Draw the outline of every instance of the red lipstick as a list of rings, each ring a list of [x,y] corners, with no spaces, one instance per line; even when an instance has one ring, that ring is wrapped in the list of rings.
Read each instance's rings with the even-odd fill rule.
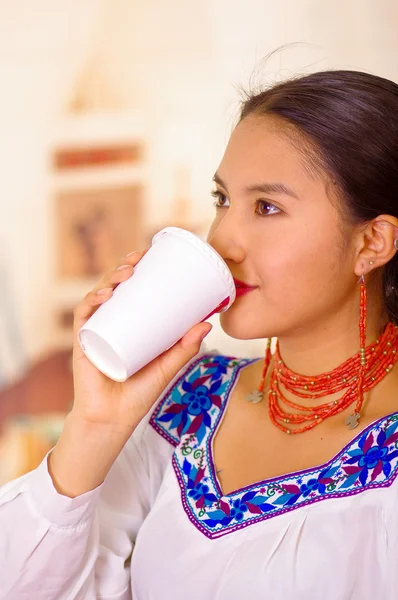
[[[234,281],[236,289],[236,295],[237,297],[247,293],[257,288],[259,286],[252,286],[235,278],[234,277]]]

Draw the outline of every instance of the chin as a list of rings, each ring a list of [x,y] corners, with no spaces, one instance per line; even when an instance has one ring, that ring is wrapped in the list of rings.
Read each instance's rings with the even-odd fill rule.
[[[255,339],[261,339],[267,337],[267,335],[264,331],[264,326],[262,326],[260,330],[257,316],[249,313],[246,318],[242,318],[242,315],[234,315],[232,310],[230,309],[219,315],[220,325],[223,331],[229,336],[236,339],[246,340]]]

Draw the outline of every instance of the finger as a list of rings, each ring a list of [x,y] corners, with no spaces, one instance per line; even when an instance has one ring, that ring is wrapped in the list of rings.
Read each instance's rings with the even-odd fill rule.
[[[84,354],[80,346],[78,337],[78,333],[81,328],[95,311],[111,297],[113,293],[113,289],[109,287],[107,288],[103,288],[99,290],[90,292],[86,295],[82,302],[77,305],[74,310],[73,333],[73,347],[74,353],[77,356]]]
[[[204,338],[209,334],[212,329],[212,325],[207,322],[196,324],[179,342],[177,342],[174,346],[158,357],[164,379],[164,386],[168,385],[170,382],[184,366],[187,362],[193,358],[199,351]]]
[[[112,286],[107,288],[102,288],[96,291],[89,292],[79,304],[74,308],[74,330],[77,331],[83,325],[99,306],[108,300],[113,295],[113,290]]]
[[[117,286],[131,277],[134,272],[134,267],[142,258],[148,250],[132,252],[120,260],[120,265],[103,276],[103,277],[98,283],[84,298],[76,307],[74,313],[74,328],[78,330],[98,308],[102,304],[111,297],[112,293]]]
[[[147,252],[149,249],[142,251],[134,251],[121,259],[116,267],[104,274],[92,291],[96,292],[101,289],[111,287],[114,289],[117,285],[131,276],[134,268]]]
[[[138,251],[134,251],[129,253],[124,257],[120,260],[123,261],[127,261],[128,264],[132,264],[134,266],[141,260],[144,255],[148,252],[150,248],[146,248],[146,249]]]
[[[75,308],[74,312],[73,335],[73,341],[74,353],[78,356],[83,355],[78,338],[78,333],[80,329],[101,305],[107,301],[112,295],[115,288],[121,283],[131,277],[134,272],[134,266],[139,262],[149,249],[141,251],[135,251],[130,253],[119,261],[119,266],[105,274],[95,287],[84,298]]]
[[[121,265],[110,271],[106,273],[98,283],[94,287],[90,292],[95,293],[103,289],[109,288],[114,289],[121,283],[129,278],[134,272],[134,266],[127,264],[121,264]]]

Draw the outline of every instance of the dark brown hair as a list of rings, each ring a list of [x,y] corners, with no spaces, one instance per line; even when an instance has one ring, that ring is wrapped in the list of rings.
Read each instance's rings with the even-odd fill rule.
[[[358,71],[342,70],[331,70],[318,72],[284,81],[257,93],[248,94],[242,104],[240,120],[251,114],[278,116],[294,128],[298,135],[309,141],[316,154],[315,160],[335,181],[344,201],[346,215],[355,224],[369,221],[381,214],[389,214],[398,218],[398,85],[384,78]],[[398,324],[398,253],[383,269],[383,291],[386,308],[391,321]],[[310,152],[307,157],[314,164]]]

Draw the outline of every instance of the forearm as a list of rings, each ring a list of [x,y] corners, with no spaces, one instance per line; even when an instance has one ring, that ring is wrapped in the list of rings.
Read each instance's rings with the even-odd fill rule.
[[[66,417],[64,429],[54,449],[49,457],[48,464],[49,471],[55,487],[60,494],[73,498],[94,489],[102,483],[126,442],[129,436],[125,431],[119,432],[105,425],[91,425],[84,422],[73,411]]]

